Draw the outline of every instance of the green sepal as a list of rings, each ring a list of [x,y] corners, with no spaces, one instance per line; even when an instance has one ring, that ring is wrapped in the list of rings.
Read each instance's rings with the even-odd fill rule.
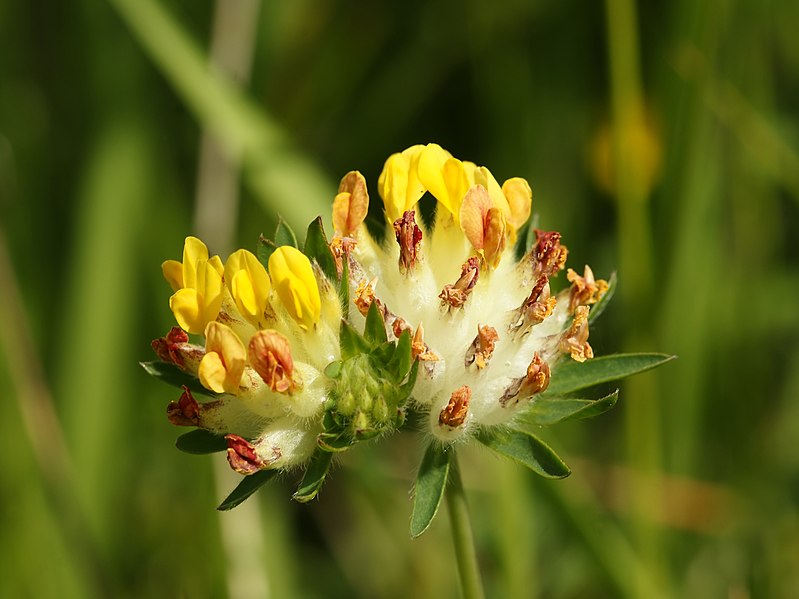
[[[524,422],[537,426],[547,426],[558,423],[595,417],[613,408],[618,401],[618,389],[612,393],[602,398],[596,400],[563,398],[541,398],[533,401],[523,418]]]
[[[256,248],[256,256],[261,264],[268,270],[268,261],[273,252],[277,249],[277,245],[272,241],[268,239],[262,234],[259,237]]]
[[[411,537],[416,538],[427,530],[437,513],[444,495],[450,466],[450,455],[444,446],[434,440],[428,447],[421,462],[415,484],[410,530]]]
[[[312,456],[299,487],[292,498],[297,501],[303,503],[310,501],[317,495],[325,479],[331,464],[333,454],[318,447]]]
[[[342,319],[340,331],[340,346],[342,359],[345,360],[360,354],[369,353],[371,349],[370,345],[366,341],[346,320]]]
[[[401,406],[405,403],[410,396],[412,392],[417,378],[419,366],[419,360],[414,360],[414,361],[411,367],[406,381],[400,385],[399,389],[401,398],[400,405]]]
[[[375,345],[387,342],[387,336],[384,319],[376,301],[372,301],[367,313],[364,329],[364,337],[371,345]]]
[[[205,429],[196,429],[177,437],[176,444],[177,449],[190,454],[208,454],[227,450],[227,443],[224,436],[217,435]]]
[[[262,486],[271,480],[277,474],[277,470],[262,470],[246,476],[216,509],[220,511],[228,511],[238,506]]]
[[[324,373],[328,378],[335,379],[339,378],[341,374],[343,363],[341,360],[336,360],[325,366]]]
[[[500,455],[507,457],[547,478],[562,478],[570,475],[570,470],[560,457],[546,444],[531,432],[496,427],[491,429],[481,429],[476,436],[477,440]]]
[[[343,319],[349,319],[349,311],[350,307],[349,294],[349,265],[346,256],[342,260],[343,264],[342,269],[342,275],[339,281],[338,291],[339,299],[341,303]]]
[[[396,344],[394,355],[388,364],[388,370],[394,374],[399,382],[403,380],[410,370],[412,361],[412,344],[410,331],[406,329],[401,334]]]
[[[329,281],[334,282],[338,281],[337,271],[334,256],[330,249],[324,230],[323,222],[321,217],[318,217],[308,225],[303,252],[307,257],[316,261]]]
[[[559,396],[596,385],[624,378],[628,376],[652,369],[673,360],[676,356],[658,353],[633,353],[629,354],[615,354],[594,358],[581,363],[565,359],[558,363],[553,370],[549,387],[543,395],[547,397]]]
[[[278,216],[278,221],[275,233],[273,239],[274,239],[274,243],[277,247],[286,246],[291,246],[295,248],[299,247],[295,233],[288,224],[282,217]]]
[[[396,343],[386,341],[377,346],[372,348],[371,355],[382,368],[388,368],[390,362],[394,357],[396,350]]]
[[[608,279],[608,288],[599,301],[592,305],[591,305],[588,318],[589,324],[593,323],[603,312],[614,295],[617,287],[617,276],[614,271]]]
[[[173,363],[155,361],[150,362],[140,362],[140,364],[149,375],[163,382],[175,387],[181,388],[185,386],[193,393],[199,394],[211,397],[219,397],[220,394],[214,392],[203,387],[198,378],[186,372]]]
[[[321,432],[317,438],[317,444],[319,448],[326,452],[335,453],[344,451],[353,445],[354,441],[348,431],[342,431],[338,432]]]

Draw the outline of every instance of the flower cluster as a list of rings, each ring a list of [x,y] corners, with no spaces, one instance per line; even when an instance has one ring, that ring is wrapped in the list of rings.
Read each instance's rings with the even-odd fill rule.
[[[200,384],[186,385],[180,399],[169,404],[168,415],[173,424],[199,427],[223,439],[231,467],[243,474],[290,468],[341,451],[357,442],[396,431],[411,411],[421,416],[425,432],[444,445],[512,422],[548,390],[556,364],[563,359],[581,362],[594,356],[589,341],[589,310],[609,289],[586,265],[581,275],[569,268],[560,292],[554,293],[549,284],[564,269],[568,252],[557,231],[525,230],[533,195],[526,180],[512,177],[500,185],[487,168],[458,159],[436,144],[416,145],[389,157],[377,182],[385,213],[385,240],[372,237],[365,224],[370,199],[365,178],[356,170],[343,177],[332,207],[333,238],[328,241],[319,220],[311,224],[302,252],[286,225],[281,225],[273,243],[262,239],[255,254],[241,248],[223,262],[194,237],[186,238],[182,261],[165,261],[162,272],[174,291],[168,303],[179,326],[152,344],[160,359]],[[417,205],[426,194],[437,201],[431,226],[423,225]],[[210,398],[199,402],[197,390]]]

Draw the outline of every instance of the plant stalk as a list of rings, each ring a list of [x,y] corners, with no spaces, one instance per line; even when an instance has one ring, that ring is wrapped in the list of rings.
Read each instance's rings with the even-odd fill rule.
[[[451,458],[448,482],[445,494],[446,498],[462,593],[463,599],[484,599],[484,594],[469,515],[468,506],[457,461],[457,457],[453,454]]]

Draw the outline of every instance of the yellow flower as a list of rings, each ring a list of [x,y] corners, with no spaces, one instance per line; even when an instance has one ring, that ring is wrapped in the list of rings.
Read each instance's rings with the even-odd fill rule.
[[[246,349],[236,334],[227,326],[217,322],[209,322],[205,330],[206,344],[206,353],[200,363],[198,373],[199,380],[203,386],[218,393],[238,394],[247,358]]]
[[[387,220],[392,223],[402,216],[405,211],[412,209],[424,193],[425,189],[418,176],[418,164],[421,153],[427,148],[422,145],[413,145],[402,152],[391,155],[386,161],[382,172],[378,180],[378,190],[384,201]]]
[[[194,334],[201,334],[207,323],[216,319],[222,303],[223,295],[223,267],[219,256],[209,257],[208,250],[204,243],[195,237],[186,237],[182,263],[172,260],[165,261],[162,265],[162,272],[175,292],[170,298],[169,305],[179,325],[188,332]]]
[[[264,314],[269,304],[269,294],[271,290],[271,282],[266,270],[254,254],[244,249],[240,249],[230,255],[225,265],[224,274],[225,282],[231,294],[240,313],[256,328],[263,328],[265,321]]]
[[[273,285],[284,306],[294,320],[305,330],[312,329],[320,319],[321,301],[318,287],[310,261],[303,253],[291,246],[281,246],[275,250],[269,258],[268,265]]]

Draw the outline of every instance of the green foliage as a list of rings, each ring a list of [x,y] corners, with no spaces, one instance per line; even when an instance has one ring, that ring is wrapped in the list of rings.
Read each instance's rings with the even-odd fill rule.
[[[192,431],[185,433],[176,439],[176,447],[181,451],[192,454],[206,454],[224,451],[228,448],[225,438],[203,429],[197,429]]]
[[[204,387],[195,376],[193,376],[181,369],[175,364],[163,362],[139,362],[143,369],[151,376],[169,385],[180,388],[185,387],[189,389],[192,393],[213,397],[219,396],[218,394]]]
[[[674,359],[676,356],[654,353],[640,353],[636,354],[621,354],[602,356],[580,363],[572,360],[562,360],[553,370],[550,384],[545,393],[545,397],[550,397],[562,395],[600,384],[617,380],[658,367]]]
[[[536,426],[546,426],[558,423],[581,419],[592,418],[605,412],[614,407],[618,399],[618,389],[612,393],[600,399],[595,400],[566,398],[542,398],[534,400],[524,415],[524,421]]]
[[[497,453],[514,461],[530,469],[541,476],[548,478],[562,478],[568,476],[571,471],[558,455],[547,445],[536,436],[529,432],[495,427],[491,429],[484,429],[478,432],[476,436],[477,440]]]
[[[290,246],[295,248],[299,248],[296,235],[290,226],[284,221],[282,217],[278,216],[278,223],[273,237],[274,243],[277,247],[286,246]]]
[[[413,538],[417,537],[424,533],[429,527],[437,513],[445,492],[450,465],[450,456],[454,450],[447,451],[446,447],[435,441],[428,445],[421,463],[419,469],[414,487],[413,504],[410,528],[410,533]]]
[[[303,478],[297,490],[293,496],[293,499],[301,503],[305,503],[315,498],[324,482],[331,464],[333,453],[318,448],[314,453],[307,467]]]
[[[310,223],[307,230],[303,253],[318,264],[329,281],[334,282],[339,280],[337,274],[335,260],[328,243],[321,217],[318,217]]]
[[[238,506],[264,485],[270,481],[277,474],[277,470],[262,470],[244,477],[234,490],[233,490],[217,508],[220,511],[228,511]]]

